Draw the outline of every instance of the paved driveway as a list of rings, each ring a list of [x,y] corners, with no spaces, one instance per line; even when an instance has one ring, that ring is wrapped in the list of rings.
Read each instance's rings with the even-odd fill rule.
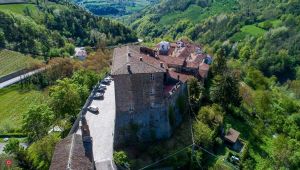
[[[107,90],[105,92],[103,100],[93,100],[91,104],[99,108],[99,114],[95,114],[88,111],[85,116],[90,130],[90,133],[93,139],[93,154],[96,165],[110,167],[109,169],[114,169],[111,163],[113,159],[113,138],[115,119],[116,110],[115,105],[115,95],[114,82],[112,82],[107,86]]]
[[[24,79],[40,72],[45,70],[45,68],[40,68],[42,69],[38,69],[27,73],[16,77],[1,83],[0,84],[0,89],[11,85],[16,83]]]

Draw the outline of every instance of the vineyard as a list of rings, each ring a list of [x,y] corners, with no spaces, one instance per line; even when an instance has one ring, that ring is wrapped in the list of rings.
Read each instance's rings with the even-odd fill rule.
[[[40,61],[32,58],[33,57],[27,56],[26,56],[20,53],[7,50],[0,50],[0,77],[25,68],[29,68],[31,66],[36,63],[40,63]]]

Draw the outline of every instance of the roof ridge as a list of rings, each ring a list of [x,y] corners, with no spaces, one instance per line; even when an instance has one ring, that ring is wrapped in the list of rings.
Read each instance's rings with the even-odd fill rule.
[[[162,71],[166,71],[160,67],[158,67],[147,62],[144,61],[142,62],[157,69],[160,69]],[[141,53],[135,49],[132,48],[132,50],[139,54]],[[147,57],[151,57],[152,56],[148,56],[144,54],[141,54],[147,56]],[[154,58],[152,59],[156,60],[158,59]],[[163,61],[157,60],[161,62]],[[138,60],[137,58],[136,60]],[[139,45],[139,47],[140,47],[140,46]]]
[[[73,150],[74,142],[75,134],[72,134],[70,150],[68,160],[67,166],[67,170],[71,170],[71,166],[72,160]]]

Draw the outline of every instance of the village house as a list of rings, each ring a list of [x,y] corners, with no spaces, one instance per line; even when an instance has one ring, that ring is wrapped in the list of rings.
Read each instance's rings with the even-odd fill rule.
[[[86,59],[87,55],[87,53],[84,47],[76,47],[75,50],[75,55],[74,56],[80,60],[82,61]]]
[[[152,49],[135,45],[118,47],[114,50],[111,74],[114,78],[115,84],[116,111],[115,132],[114,136],[115,146],[122,144],[132,144],[138,141],[149,141],[166,138],[170,137],[174,128],[179,125],[182,119],[182,114],[177,105],[179,98],[187,98],[187,87],[186,82],[193,77],[204,80],[207,76],[209,70],[209,66],[206,62],[211,60],[207,59],[207,55],[202,52],[201,48],[189,42],[179,41],[175,43],[171,43],[163,41],[157,45],[157,49]]]

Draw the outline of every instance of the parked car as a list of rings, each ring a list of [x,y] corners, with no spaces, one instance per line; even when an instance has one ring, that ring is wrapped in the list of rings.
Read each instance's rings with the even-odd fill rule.
[[[98,93],[100,92],[96,93],[94,96],[94,99],[100,99],[104,98],[104,93]]]
[[[97,113],[99,112],[99,108],[95,106],[89,106],[88,109],[89,111]]]
[[[102,84],[100,84],[98,88],[102,88],[106,90],[107,89],[106,85]]]
[[[101,82],[104,83],[102,84],[109,85],[111,81],[107,79],[105,79]]]
[[[4,138],[3,140],[4,142],[8,142],[9,138]]]
[[[104,79],[110,80],[108,81],[113,81],[113,78],[111,76],[108,76]]]
[[[96,89],[97,92],[104,93],[106,89],[102,87],[100,87]]]

